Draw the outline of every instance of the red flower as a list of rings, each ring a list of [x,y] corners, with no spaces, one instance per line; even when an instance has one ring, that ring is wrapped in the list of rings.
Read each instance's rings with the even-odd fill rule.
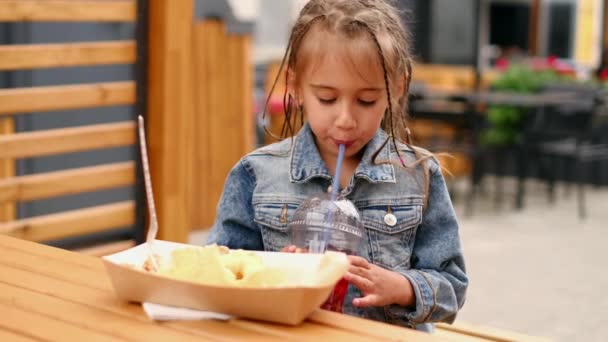
[[[553,55],[547,57],[547,62],[549,66],[554,67],[555,67],[558,61],[558,60],[557,56]]]
[[[509,66],[509,61],[507,58],[501,57],[497,59],[495,65],[497,69],[501,71],[505,71]]]

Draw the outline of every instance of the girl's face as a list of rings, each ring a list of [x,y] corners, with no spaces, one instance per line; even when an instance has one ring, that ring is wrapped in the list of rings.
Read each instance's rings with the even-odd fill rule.
[[[339,144],[345,144],[345,158],[357,157],[364,146],[372,139],[380,125],[387,106],[387,98],[384,77],[379,56],[371,40],[350,44],[344,38],[331,34],[310,33],[301,47],[306,50],[310,60],[300,72],[290,76],[291,84],[295,88],[297,101],[303,105],[307,119],[315,136],[317,146],[324,160],[333,160],[338,152]],[[314,42],[315,47],[306,47],[307,42]]]

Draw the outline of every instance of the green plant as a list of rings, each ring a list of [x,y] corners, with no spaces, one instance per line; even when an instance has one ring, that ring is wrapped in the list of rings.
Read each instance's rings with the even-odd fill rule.
[[[504,146],[518,143],[521,138],[521,128],[524,113],[522,108],[510,106],[490,106],[487,111],[487,119],[489,126],[483,131],[480,138],[482,144],[493,146]],[[529,66],[521,64],[515,64],[509,67],[501,75],[491,86],[493,91],[527,94],[537,93],[543,86],[549,82],[559,82],[565,78],[554,70],[549,68],[534,70]]]

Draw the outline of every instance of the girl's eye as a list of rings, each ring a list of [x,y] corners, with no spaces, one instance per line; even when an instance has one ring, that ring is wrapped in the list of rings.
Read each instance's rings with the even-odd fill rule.
[[[369,107],[373,106],[376,102],[375,100],[373,101],[367,101],[359,99],[358,101],[360,105],[364,106],[365,107]]]
[[[319,102],[323,104],[332,104],[337,100],[334,98],[318,98]]]

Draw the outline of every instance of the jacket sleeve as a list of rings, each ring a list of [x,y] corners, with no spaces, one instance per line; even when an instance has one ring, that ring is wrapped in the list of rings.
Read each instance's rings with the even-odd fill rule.
[[[422,323],[439,321],[452,323],[455,319],[457,313],[464,303],[468,280],[465,270],[464,260],[459,237],[459,227],[444,179],[437,163],[432,161],[430,171],[428,202],[421,224],[418,228],[412,255],[412,269],[401,272],[411,283],[415,292],[415,307],[408,308],[397,305],[391,305],[386,308],[387,315],[396,320],[405,320],[411,326]]]
[[[228,176],[217,209],[216,219],[207,240],[207,244],[215,244],[226,246],[232,249],[263,250],[263,244],[259,228],[254,221],[254,212],[252,204],[252,197],[256,182],[254,173],[244,158],[232,168]]]

